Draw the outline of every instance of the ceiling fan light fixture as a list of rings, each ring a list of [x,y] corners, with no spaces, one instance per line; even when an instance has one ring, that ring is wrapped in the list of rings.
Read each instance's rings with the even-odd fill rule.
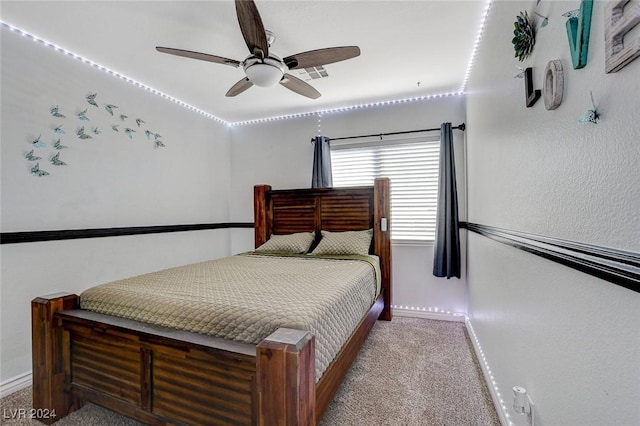
[[[254,85],[262,87],[271,87],[278,83],[283,78],[285,71],[284,67],[282,63],[272,58],[265,58],[263,63],[259,59],[247,61],[244,66],[244,71],[249,79]]]

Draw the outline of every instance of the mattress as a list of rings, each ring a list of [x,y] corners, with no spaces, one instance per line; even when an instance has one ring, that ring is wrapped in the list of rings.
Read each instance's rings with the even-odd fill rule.
[[[285,327],[310,331],[316,337],[316,381],[320,378],[372,304],[380,290],[380,274],[377,259],[369,256],[338,256],[278,255],[266,253],[251,252],[238,255],[169,269],[100,285],[87,290],[80,295],[80,308],[105,314],[246,343],[256,344],[280,327]]]

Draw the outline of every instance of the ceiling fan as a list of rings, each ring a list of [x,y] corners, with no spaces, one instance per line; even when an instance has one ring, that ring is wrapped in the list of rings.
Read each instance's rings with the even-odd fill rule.
[[[275,38],[271,31],[265,30],[259,12],[253,0],[235,0],[236,11],[240,28],[249,51],[250,55],[242,61],[235,60],[213,55],[186,50],[163,47],[155,47],[160,52],[195,59],[228,65],[238,68],[242,67],[246,76],[231,87],[225,96],[233,97],[256,85],[262,87],[269,87],[278,83],[294,92],[312,99],[316,99],[322,95],[314,88],[304,81],[288,73],[291,70],[320,66],[353,58],[360,55],[360,49],[356,46],[348,46],[325,48],[300,53],[288,56],[282,59],[268,51]]]

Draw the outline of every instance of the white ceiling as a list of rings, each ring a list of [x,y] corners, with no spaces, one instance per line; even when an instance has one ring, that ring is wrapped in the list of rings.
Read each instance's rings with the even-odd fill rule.
[[[253,87],[234,98],[224,97],[227,90],[244,76],[243,69],[159,53],[155,49],[155,45],[197,51],[242,61],[249,54],[236,19],[234,1],[8,1],[2,0],[0,13],[2,21],[57,45],[210,113],[228,122],[234,122],[341,107],[357,104],[460,91],[481,22],[486,0],[412,1],[256,0],[265,28],[275,32],[276,39],[270,51],[282,57],[309,50],[344,45],[358,45],[361,50],[361,56],[347,61],[325,65],[329,78],[308,81],[323,95],[318,99],[312,100],[296,94],[279,85],[268,88]],[[302,78],[297,69],[292,74]]]

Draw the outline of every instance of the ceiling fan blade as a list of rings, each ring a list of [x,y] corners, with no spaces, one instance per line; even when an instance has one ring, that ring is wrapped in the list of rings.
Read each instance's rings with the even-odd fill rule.
[[[255,3],[251,0],[236,0],[235,2],[238,21],[246,44],[250,52],[255,55],[263,58],[268,56],[269,47],[265,30],[259,13]]]
[[[156,47],[156,50],[160,52],[194,59],[223,64],[228,65],[235,67],[239,67],[240,62],[235,60],[213,55],[197,52],[185,50],[163,47]]]
[[[313,50],[292,55],[284,58],[283,60],[290,69],[296,69],[312,67],[324,65],[349,59],[356,57],[360,55],[360,50],[358,46],[344,46],[342,47],[336,47]]]
[[[285,74],[283,78],[280,82],[280,84],[294,92],[312,99],[318,99],[321,95],[317,90],[310,85],[304,81],[290,74]]]
[[[239,81],[231,87],[228,91],[225,96],[229,97],[233,97],[245,91],[254,85],[253,84],[246,76],[245,78]]]

